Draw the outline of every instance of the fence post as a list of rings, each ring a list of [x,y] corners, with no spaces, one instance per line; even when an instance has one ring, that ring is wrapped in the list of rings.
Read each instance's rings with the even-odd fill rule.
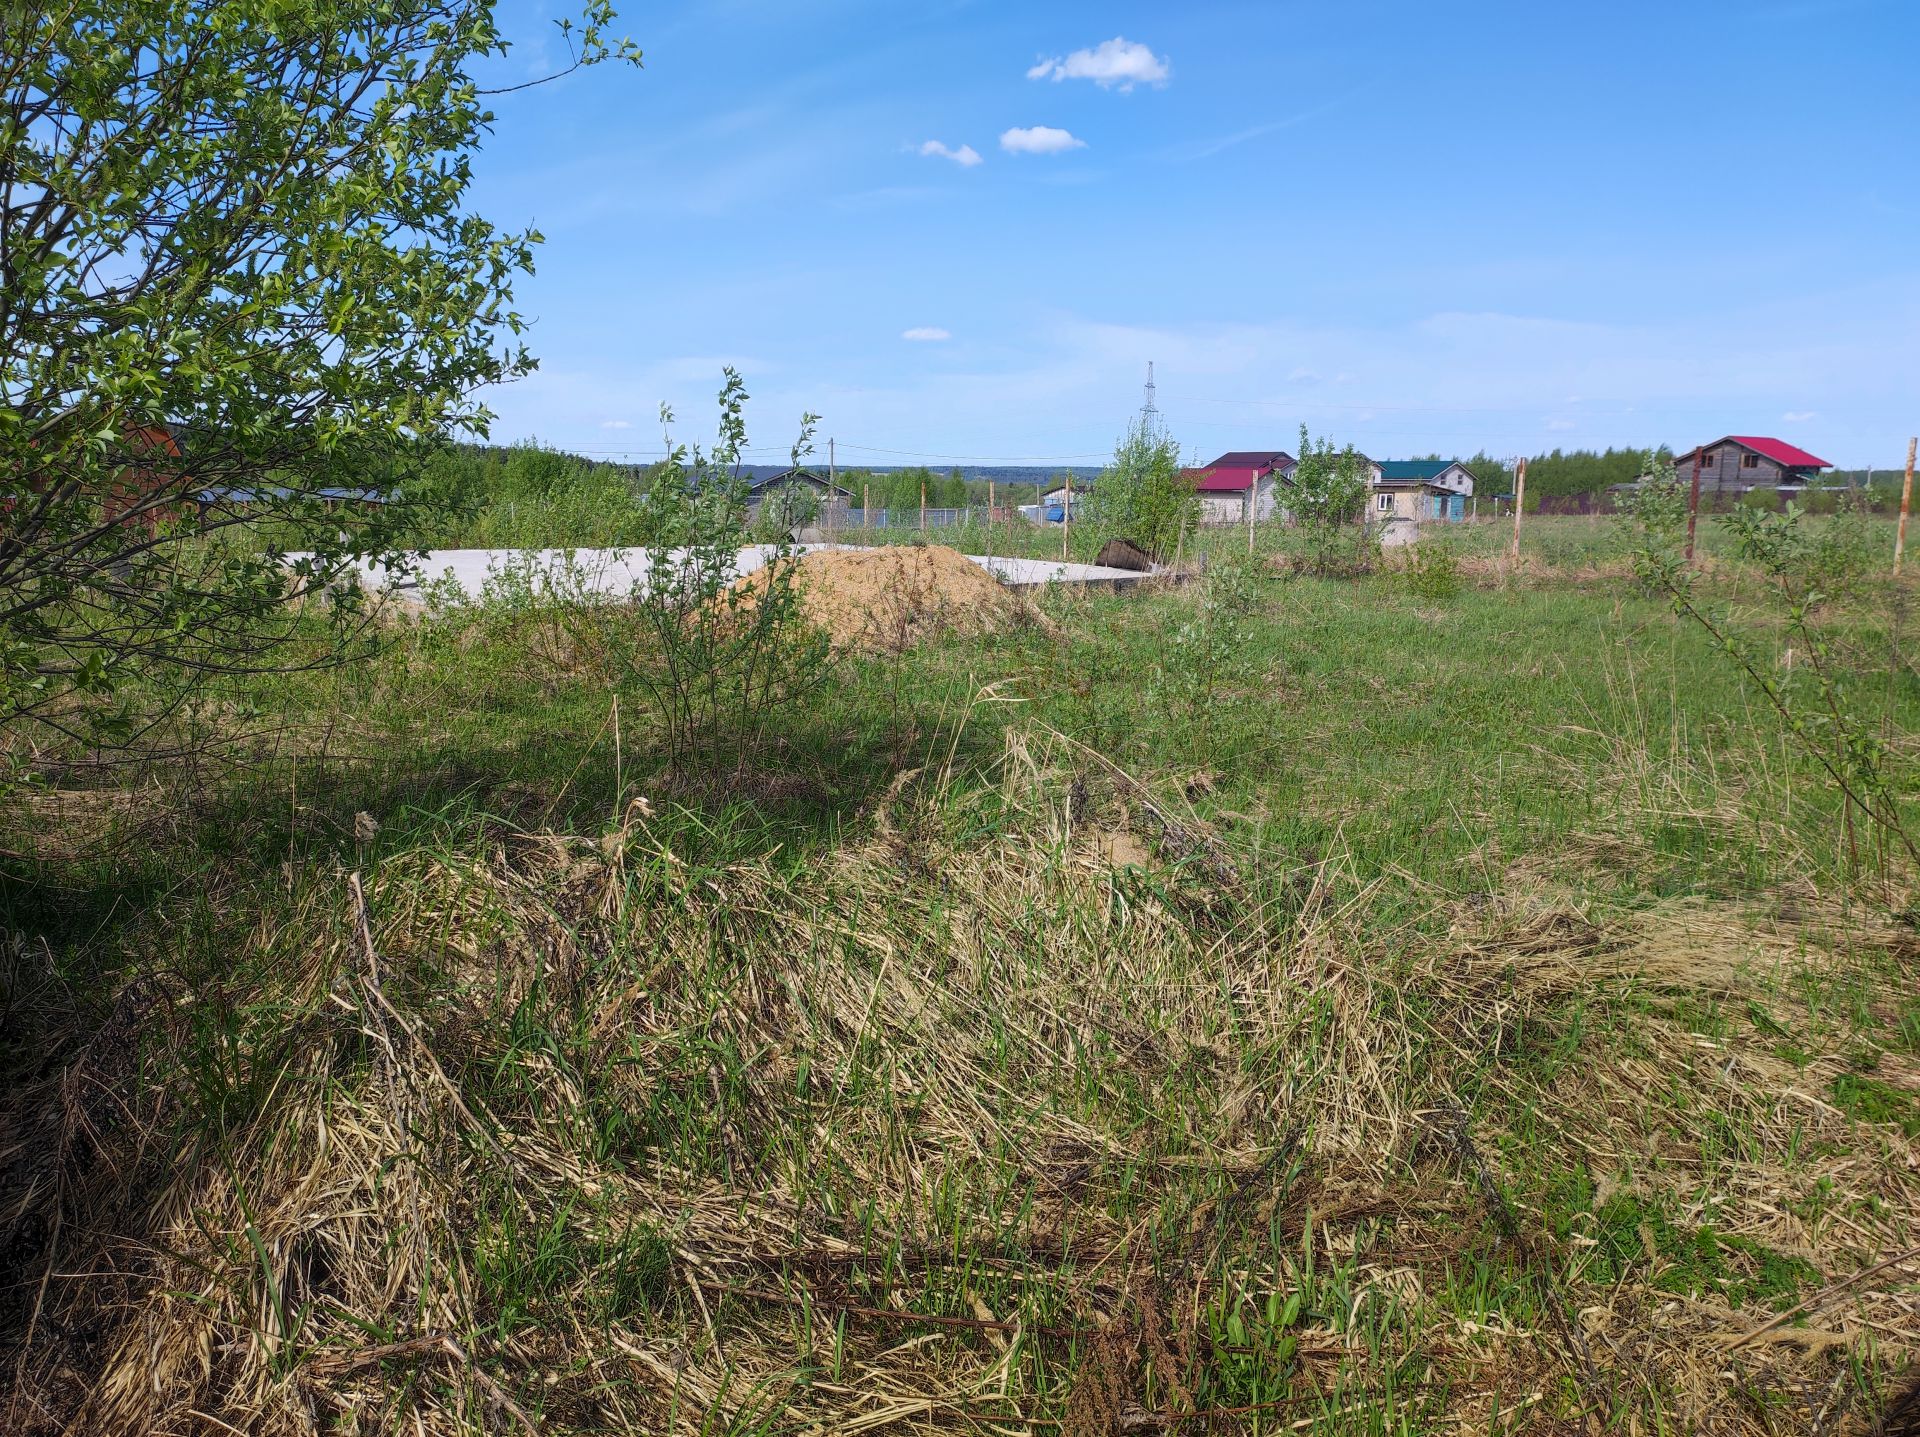
[[[1070,523],[1073,494],[1072,485],[1072,473],[1069,469],[1065,474],[1065,481],[1062,523],[1062,545],[1061,556],[1063,561],[1069,558],[1068,537],[1068,530]]]
[[[1684,549],[1684,561],[1689,568],[1694,562],[1697,519],[1701,488],[1702,449],[1697,447],[1693,453],[1686,539]]]
[[[862,526],[865,540],[871,544],[871,528],[870,485],[863,481],[862,496]]]
[[[1527,459],[1521,458],[1516,461],[1516,486],[1514,500],[1513,530],[1510,555],[1512,563],[1517,567],[1520,559],[1520,547],[1522,520],[1524,509],[1524,493],[1527,465]]]
[[[1916,448],[1920,446],[1920,439],[1910,438],[1906,461],[1895,550],[1894,571],[1896,575],[1900,572],[1912,492],[1916,457]]]

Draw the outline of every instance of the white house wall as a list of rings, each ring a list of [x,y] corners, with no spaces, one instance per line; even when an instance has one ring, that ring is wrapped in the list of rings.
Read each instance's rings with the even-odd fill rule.
[[[1245,524],[1247,520],[1247,494],[1245,490],[1232,491],[1202,491],[1199,495],[1201,502],[1201,523],[1210,525]],[[1268,477],[1260,480],[1257,492],[1257,520],[1267,521],[1279,516],[1284,512],[1279,506],[1278,499],[1280,484],[1276,478]]]

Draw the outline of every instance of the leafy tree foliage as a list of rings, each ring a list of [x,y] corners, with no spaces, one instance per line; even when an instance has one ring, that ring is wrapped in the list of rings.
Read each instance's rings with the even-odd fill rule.
[[[1369,571],[1377,558],[1378,541],[1369,527],[1357,521],[1364,515],[1368,490],[1367,471],[1351,443],[1336,451],[1330,438],[1312,439],[1305,424],[1300,427],[1298,459],[1286,500],[1292,520],[1303,542],[1302,564],[1310,572],[1322,574]]]
[[[976,501],[968,482],[955,470],[942,476],[924,465],[894,470],[853,469],[840,472],[836,481],[852,495],[851,503],[858,508],[864,493],[874,510],[887,509],[895,522],[908,514],[918,514],[923,492],[928,508],[963,508],[973,502],[984,502],[984,485],[980,486],[983,496]]]
[[[393,557],[404,546],[419,498],[407,488],[422,456],[453,434],[486,430],[475,390],[529,370],[511,285],[530,268],[537,233],[502,231],[466,207],[470,157],[493,124],[476,71],[505,49],[488,0],[74,0],[57,6],[12,6],[0,34],[0,726],[32,717],[87,738],[115,732],[107,699],[134,673],[181,683],[196,673],[258,669],[281,661],[272,643],[294,623],[285,600],[322,589],[350,562]],[[606,38],[608,0],[591,0],[582,25],[563,24],[577,66],[639,54]]]
[[[1647,466],[1649,455],[1671,461],[1671,452],[1664,447],[1648,450],[1629,447],[1602,451],[1557,449],[1528,459],[1527,506],[1534,511],[1553,501],[1600,495],[1613,486],[1631,482],[1651,472]],[[1475,476],[1477,493],[1484,495],[1515,493],[1515,473],[1510,463],[1482,452],[1462,462]]]
[[[1084,518],[1101,537],[1122,537],[1134,541],[1159,558],[1172,556],[1181,538],[1198,524],[1201,505],[1192,479],[1181,471],[1179,444],[1166,434],[1136,419],[1116,446],[1112,462],[1102,471],[1089,494]]]
[[[410,487],[427,502],[414,536],[421,547],[587,547],[640,545],[650,538],[643,501],[654,467],[600,462],[530,442],[504,447],[465,445],[448,448],[424,461]]]

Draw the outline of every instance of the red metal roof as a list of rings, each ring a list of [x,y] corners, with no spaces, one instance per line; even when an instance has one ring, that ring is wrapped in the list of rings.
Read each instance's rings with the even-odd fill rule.
[[[1229,451],[1203,468],[1182,471],[1196,480],[1195,487],[1198,492],[1244,492],[1252,485],[1256,476],[1283,475],[1295,467],[1294,458],[1283,451]]]
[[[1249,489],[1256,475],[1264,475],[1267,471],[1264,466],[1223,466],[1217,464],[1201,471],[1195,487],[1198,492],[1241,492]]]
[[[1819,469],[1832,467],[1831,463],[1784,441],[1772,437],[1730,435],[1676,457],[1678,462],[1684,463],[1694,455],[1730,442],[1744,447],[1786,467]]]
[[[1257,467],[1264,469],[1271,468],[1286,470],[1295,467],[1293,457],[1283,451],[1230,451],[1220,456],[1206,467],[1210,469]]]
[[[1829,462],[1784,441],[1775,438],[1756,436],[1728,436],[1732,442],[1742,445],[1784,466],[1822,468],[1832,467]]]

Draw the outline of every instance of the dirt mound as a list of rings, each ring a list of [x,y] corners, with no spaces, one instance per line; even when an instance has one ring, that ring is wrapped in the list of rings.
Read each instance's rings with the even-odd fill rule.
[[[949,632],[977,636],[1045,622],[1029,602],[1003,586],[985,570],[949,546],[898,545],[872,549],[820,550],[799,559],[795,579],[806,618],[828,634],[836,647],[871,652],[899,652],[935,634]],[[764,570],[741,580],[741,587],[759,589],[767,583]]]

